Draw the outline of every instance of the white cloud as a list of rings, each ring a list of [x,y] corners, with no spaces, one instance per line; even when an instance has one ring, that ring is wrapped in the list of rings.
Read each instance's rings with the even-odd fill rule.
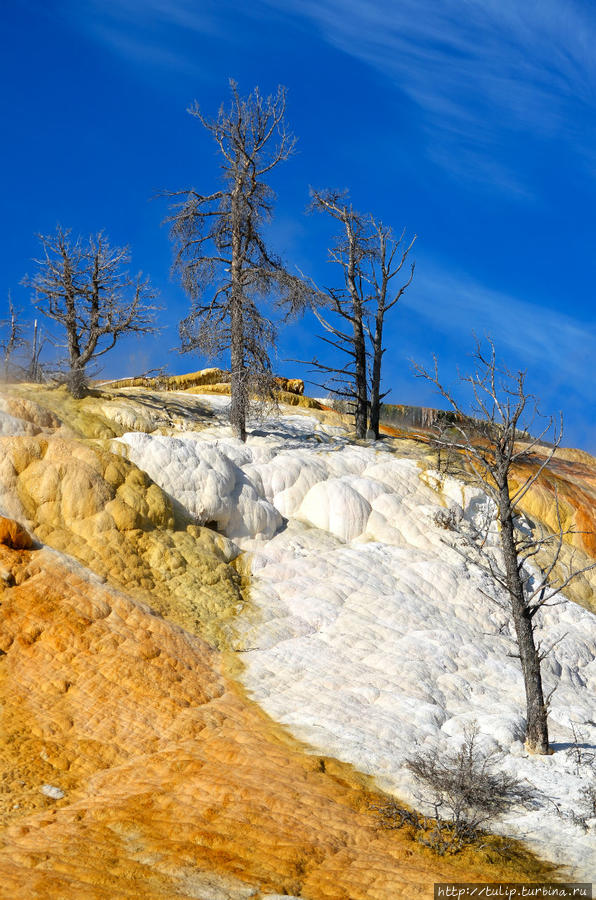
[[[491,336],[501,356],[508,357],[515,368],[528,369],[535,380],[540,380],[550,395],[563,387],[592,404],[596,387],[593,371],[593,360],[596,356],[596,324],[578,320],[562,311],[549,308],[486,287],[469,278],[454,276],[426,264],[416,277],[416,289],[404,294],[402,304],[416,314],[428,320],[436,330],[448,337],[452,346],[471,345],[472,331],[480,338]],[[569,304],[562,298],[562,308],[569,308]]]
[[[290,0],[290,6],[318,23],[328,40],[346,51],[395,76],[405,91],[422,107],[462,130],[478,122],[471,104],[475,100],[506,110],[519,124],[548,132],[560,124],[562,102],[571,98],[592,102],[594,63],[591,49],[595,35],[595,25],[568,0],[536,0],[522,4],[507,0],[398,0],[303,0]]]
[[[420,111],[429,157],[458,177],[493,184],[501,189],[527,194],[529,189],[518,174],[511,137],[532,140],[560,136],[574,144],[592,168],[594,164],[585,130],[593,131],[596,63],[592,49],[596,42],[596,13],[572,0],[416,0],[254,0],[250,6],[231,0],[87,0],[84,11],[72,0],[63,0],[80,26],[127,58],[154,64],[196,66],[196,53],[179,41],[195,33],[233,44],[242,37],[241,19],[270,20],[274,10],[279,20],[288,16],[312,22],[330,44],[382,72]]]
[[[69,19],[77,23],[77,27],[89,34],[97,41],[129,61],[146,65],[195,73],[202,69],[195,53],[191,53],[180,44],[180,37],[199,34],[208,38],[222,40],[225,36],[220,18],[215,11],[215,7],[189,0],[87,0],[83,7],[73,0],[63,0]]]
[[[459,175],[491,181],[518,191],[521,186],[510,172],[511,165],[496,160],[510,134],[544,138],[565,134],[567,139],[575,139],[583,117],[591,116],[596,82],[596,64],[592,50],[596,39],[596,20],[570,0],[439,0],[284,0],[283,9],[315,22],[328,42],[384,73],[422,112],[430,156]],[[280,8],[280,0],[267,0],[270,5]]]

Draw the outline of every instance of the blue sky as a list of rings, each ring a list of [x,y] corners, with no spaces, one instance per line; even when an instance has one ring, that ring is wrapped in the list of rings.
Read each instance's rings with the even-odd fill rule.
[[[429,387],[412,377],[408,359],[428,362],[435,351],[446,382],[468,367],[474,332],[493,336],[501,355],[512,368],[524,368],[545,412],[565,412],[566,442],[596,452],[595,396],[596,170],[596,6],[567,0],[341,0],[254,0],[250,4],[225,0],[22,0],[4,6],[2,34],[4,217],[0,256],[3,286],[23,308],[30,302],[20,282],[36,252],[35,232],[52,232],[58,223],[84,234],[104,228],[114,243],[130,243],[135,267],[149,273],[162,294],[164,332],[159,338],[128,342],[106,358],[106,376],[167,364],[175,372],[201,367],[204,361],[176,355],[177,323],[187,309],[186,297],[169,275],[171,248],[161,221],[167,210],[156,192],[190,186],[208,192],[218,184],[218,159],[206,133],[184,110],[196,99],[207,114],[215,114],[232,76],[246,94],[257,84],[264,93],[288,87],[288,123],[299,138],[298,151],[271,179],[279,199],[269,241],[293,265],[331,286],[337,276],[325,255],[331,232],[325,219],[305,215],[309,186],[349,188],[356,207],[417,235],[415,281],[394,312],[388,329],[385,380],[393,402],[436,404]],[[283,332],[277,370],[290,375],[304,375],[304,368],[285,360],[322,353],[309,317]]]

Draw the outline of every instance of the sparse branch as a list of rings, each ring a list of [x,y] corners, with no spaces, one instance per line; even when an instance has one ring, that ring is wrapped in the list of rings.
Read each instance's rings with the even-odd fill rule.
[[[231,423],[235,434],[243,441],[246,437],[246,420],[252,393],[260,394],[270,383],[271,362],[269,353],[276,337],[276,329],[271,315],[265,312],[263,301],[272,297],[276,309],[288,317],[299,313],[311,303],[312,288],[305,279],[289,273],[283,263],[267,246],[263,236],[263,225],[271,220],[274,195],[266,180],[267,175],[294,152],[295,140],[285,125],[286,89],[280,86],[275,95],[263,97],[258,88],[246,97],[240,95],[237,84],[231,79],[229,106],[222,105],[215,119],[206,118],[196,101],[188,110],[212,137],[221,156],[222,188],[202,195],[193,188],[168,193],[172,203],[170,215],[166,218],[174,248],[173,266],[192,302],[191,312],[179,326],[183,352],[197,350],[209,358],[229,353],[231,376]]]
[[[337,342],[327,341],[331,346],[348,354],[355,361],[351,376],[355,400],[354,409],[356,433],[359,438],[366,438],[369,410],[368,375],[366,337],[370,330],[367,320],[371,286],[376,278],[375,263],[377,251],[375,244],[375,233],[370,217],[364,216],[353,208],[346,191],[311,189],[311,199],[310,210],[326,213],[339,224],[339,233],[328,251],[329,260],[339,267],[342,286],[327,290],[328,299],[325,305],[342,321],[349,323],[349,329],[344,331],[315,310],[315,314],[325,330],[337,338]],[[373,373],[373,384],[379,388],[375,396],[378,408],[380,393],[380,382],[375,382]],[[379,373],[382,354],[382,348],[378,355]],[[324,370],[317,361],[317,366]]]
[[[25,345],[24,330],[19,313],[13,303],[11,294],[9,290],[8,295],[8,315],[6,319],[0,321],[0,332],[4,334],[0,341],[0,349],[2,353],[4,368],[4,379],[8,380],[12,373],[13,374],[15,354]]]
[[[68,230],[58,227],[54,235],[39,235],[43,256],[36,261],[37,270],[33,277],[24,279],[24,283],[32,289],[34,304],[41,313],[59,324],[65,334],[68,354],[68,385],[74,397],[83,397],[86,389],[85,369],[88,365],[111,350],[121,336],[131,333],[144,334],[156,331],[155,316],[158,308],[152,301],[157,297],[148,279],[130,276],[126,268],[130,258],[129,247],[111,247],[104,233],[99,232],[85,243],[80,237],[73,241]]]
[[[578,569],[573,567],[573,558],[566,573],[560,574],[562,553],[565,537],[576,532],[563,527],[557,491],[554,499],[556,526],[553,534],[544,534],[543,530],[522,528],[516,506],[548,468],[562,439],[562,423],[554,433],[554,441],[543,459],[538,462],[532,452],[554,428],[553,418],[548,418],[536,437],[529,437],[529,424],[522,424],[529,412],[531,424],[539,417],[535,399],[526,389],[526,372],[513,373],[497,364],[495,345],[489,339],[486,351],[477,341],[474,373],[459,379],[467,385],[472,396],[474,417],[466,415],[450,390],[440,381],[436,357],[431,372],[414,363],[415,374],[427,380],[450,406],[456,420],[439,430],[433,446],[463,460],[458,474],[482,489],[494,501],[499,551],[487,544],[489,522],[482,533],[464,522],[458,528],[461,544],[456,539],[450,546],[485,572],[503,592],[515,631],[526,696],[526,744],[533,753],[548,753],[547,707],[543,694],[540,664],[546,652],[534,640],[534,620],[541,608],[563,601],[554,599],[579,575],[596,567],[596,563]],[[516,489],[511,486],[522,465],[534,468]],[[528,562],[540,559],[540,576],[533,577]]]

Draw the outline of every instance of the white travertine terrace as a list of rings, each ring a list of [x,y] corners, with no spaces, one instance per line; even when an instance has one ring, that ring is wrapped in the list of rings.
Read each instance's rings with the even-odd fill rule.
[[[450,535],[433,521],[439,507],[459,505],[464,515],[473,516],[486,504],[482,493],[450,481],[439,494],[415,460],[398,458],[381,445],[353,446],[342,433],[305,416],[288,416],[262,424],[243,446],[220,421],[198,433],[172,437],[131,432],[122,438],[130,458],[195,517],[217,523],[219,529],[252,555],[251,602],[237,624],[237,647],[245,664],[244,683],[267,712],[320,753],[340,758],[377,777],[382,787],[410,797],[412,786],[402,764],[417,748],[456,745],[469,723],[477,721],[485,747],[501,750],[501,766],[534,784],[543,795],[534,808],[512,817],[505,825],[552,859],[572,866],[576,876],[589,878],[596,865],[594,836],[556,814],[555,803],[564,813],[577,808],[584,775],[565,753],[565,744],[573,741],[572,724],[588,745],[596,745],[594,698],[596,687],[596,616],[569,601],[542,611],[537,635],[546,646],[559,641],[543,664],[547,693],[556,684],[550,711],[551,735],[556,752],[549,757],[529,757],[522,746],[525,701],[512,633],[495,588],[479,570],[449,545]]]

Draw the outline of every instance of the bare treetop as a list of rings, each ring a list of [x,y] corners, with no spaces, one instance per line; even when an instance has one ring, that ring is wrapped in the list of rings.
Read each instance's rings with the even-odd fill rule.
[[[127,333],[145,334],[156,331],[155,312],[159,308],[151,303],[157,295],[141,272],[133,277],[126,268],[130,261],[130,248],[111,246],[104,232],[99,232],[84,242],[80,237],[72,240],[70,230],[58,227],[54,235],[39,235],[43,255],[35,261],[38,271],[31,277],[26,277],[23,282],[33,290],[35,307],[45,316],[57,322],[66,333],[69,371],[69,385],[75,397],[84,395],[85,369],[91,361],[100,358],[114,347],[119,337]]]
[[[245,98],[240,97],[235,81],[230,81],[231,104],[222,105],[216,119],[207,119],[196,102],[189,110],[215,140],[222,160],[223,187],[206,195],[192,188],[168,193],[173,202],[171,215],[166,219],[174,245],[174,267],[192,301],[191,312],[180,325],[182,350],[196,350],[211,358],[230,352],[231,362],[232,425],[238,437],[245,439],[245,421],[252,384],[264,384],[271,369],[270,352],[276,336],[275,324],[260,302],[270,296],[287,315],[305,308],[312,291],[302,278],[289,273],[280,258],[267,247],[262,233],[263,225],[271,219],[275,194],[265,179],[272,170],[292,154],[296,142],[285,126],[286,91],[280,86],[275,95],[263,98],[257,88]]]
[[[311,201],[309,205],[309,211],[325,212],[342,225],[335,238],[335,242],[328,250],[329,261],[342,265],[345,275],[346,289],[350,289],[352,279],[363,277],[358,265],[365,259],[371,259],[375,252],[374,237],[369,230],[369,217],[356,211],[349,199],[348,190],[341,191],[332,189],[316,190],[311,188]]]
[[[460,382],[470,386],[471,401],[469,416],[465,416],[452,391],[441,383],[438,376],[438,362],[434,356],[434,372],[429,372],[414,362],[415,373],[432,383],[456,415],[450,424],[453,432],[448,438],[439,434],[434,440],[438,447],[442,445],[461,451],[474,475],[493,497],[497,496],[513,467],[534,461],[536,447],[548,445],[544,459],[532,475],[510,498],[512,504],[519,502],[550,463],[561,442],[563,434],[562,413],[557,420],[552,416],[543,416],[539,410],[536,397],[526,389],[526,371],[510,372],[503,364],[497,364],[494,344],[489,338],[486,352],[478,341],[473,358],[476,363],[475,372],[460,377]]]
[[[228,109],[223,102],[216,119],[210,119],[204,116],[196,100],[187,111],[199,119],[201,123],[214,137],[222,154],[230,166],[236,166],[239,160],[246,161],[257,179],[267,173],[293,153],[297,140],[287,129],[284,118],[286,105],[286,88],[280,85],[276,94],[263,98],[257,86],[245,99],[239,95],[237,84],[232,78],[230,84],[232,99]]]

